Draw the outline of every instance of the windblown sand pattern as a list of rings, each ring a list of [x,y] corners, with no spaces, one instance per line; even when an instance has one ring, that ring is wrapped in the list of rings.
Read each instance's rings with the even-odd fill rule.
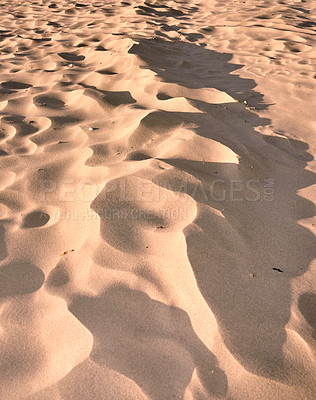
[[[315,2],[290,0],[92,1],[13,0],[0,2],[0,312],[0,400],[118,400],[122,399],[191,400],[225,399],[230,400],[314,400],[316,396],[316,275],[315,205],[316,103]]]

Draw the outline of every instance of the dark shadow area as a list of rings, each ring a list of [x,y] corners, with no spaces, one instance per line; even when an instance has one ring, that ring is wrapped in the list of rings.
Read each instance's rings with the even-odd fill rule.
[[[79,62],[84,60],[85,58],[86,57],[82,55],[78,55],[74,53],[58,53],[58,55],[62,58],[67,61],[74,62]]]
[[[3,88],[15,90],[23,89],[27,89],[31,87],[32,87],[32,85],[20,82],[12,81],[5,81],[7,82],[2,82],[1,85]]]
[[[182,310],[176,307],[171,307],[152,299],[142,292],[131,290],[123,286],[111,288],[98,297],[93,298],[82,296],[76,297],[70,305],[70,310],[90,331],[94,337],[94,347],[91,354],[91,358],[95,363],[106,366],[117,371],[135,381],[152,400],[164,400],[168,398],[182,398],[186,388],[190,381],[195,368],[202,384],[210,395],[221,398],[225,396],[227,391],[227,380],[225,374],[218,366],[216,358],[197,337],[193,329],[188,315]]]
[[[5,238],[6,232],[5,225],[4,227],[1,223],[0,225],[0,261],[1,261],[7,257],[8,253],[7,254],[6,242]]]
[[[35,211],[26,215],[23,221],[23,226],[21,227],[25,228],[23,229],[40,227],[46,225],[50,218],[48,214],[41,211]]]
[[[145,1],[144,5],[140,5],[136,7],[136,14],[143,16],[144,18],[149,17],[150,21],[154,21],[159,23],[159,28],[156,33],[158,34],[167,27],[168,23],[170,27],[170,22],[165,18],[173,18],[175,23],[179,22],[184,25],[188,21],[190,21],[194,13],[198,11],[198,7],[192,6],[188,3],[184,1],[174,1],[171,6],[167,3],[153,3]],[[177,30],[178,29],[176,26],[172,26]],[[173,28],[165,30],[174,30]]]
[[[151,16],[160,17],[182,17],[185,15],[182,10],[175,9],[171,7],[164,7],[167,9],[164,11],[159,11],[158,9],[159,7],[161,8],[165,6],[160,6],[151,5],[147,3],[144,3],[147,5],[143,6],[138,6],[138,10],[135,12],[139,15]]]
[[[40,130],[36,127],[23,121],[27,118],[25,116],[15,115],[11,115],[9,116],[5,114],[0,120],[6,124],[11,125],[15,128],[17,137],[18,136],[26,136],[31,135]],[[4,114],[0,113],[0,116]]]
[[[106,75],[115,75],[118,73],[116,72],[115,72],[109,68],[107,69],[105,69],[97,71],[99,74]]]
[[[263,96],[254,90],[256,84],[253,80],[247,79],[242,79],[235,75],[230,74],[234,71],[240,69],[242,65],[230,63],[232,55],[228,53],[219,53],[215,51],[206,49],[198,45],[191,43],[176,41],[167,41],[160,38],[150,39],[141,39],[137,38],[138,44],[133,45],[129,52],[138,56],[161,78],[166,82],[178,84],[185,87],[194,89],[205,88],[214,88],[225,92],[238,101],[247,101],[249,105],[263,110],[269,106],[263,103]]]
[[[316,294],[314,293],[308,292],[303,294],[302,294],[299,299],[298,304],[299,309],[302,314],[307,322],[309,324],[313,331],[313,336],[316,340]]]
[[[236,162],[211,162],[180,158],[159,158],[175,168],[163,171],[154,179],[155,183],[175,192],[185,192],[197,202],[198,213],[195,222],[185,229],[188,256],[200,290],[216,318],[224,342],[231,353],[250,372],[286,382],[297,377],[291,376],[292,366],[284,356],[283,348],[286,338],[285,326],[289,320],[291,311],[291,279],[305,273],[316,254],[316,241],[314,235],[297,221],[316,215],[314,203],[299,196],[298,191],[316,183],[315,174],[305,168],[312,159],[306,143],[284,137],[264,135],[255,130],[256,126],[268,126],[272,121],[260,117],[240,103],[214,104],[188,99],[201,113],[184,112],[175,113],[158,110],[146,116],[131,137],[130,143],[150,154],[150,142],[160,139],[159,143],[172,137],[174,127],[187,126],[198,135],[222,143],[237,155]],[[139,44],[132,47],[130,52],[140,57],[163,81],[194,89],[201,88],[215,88],[225,92],[235,99],[245,101],[258,109],[265,109],[269,106],[263,103],[263,96],[255,91],[256,81],[241,78],[232,72],[241,67],[230,63],[232,55],[217,53],[192,44],[159,40],[141,40]]]
[[[53,109],[61,109],[65,107],[65,103],[61,100],[55,97],[51,96],[40,95],[35,97],[34,96],[33,103],[38,107],[47,107]]]
[[[107,91],[98,89],[94,86],[87,85],[82,83],[78,84],[87,90],[83,94],[92,98],[98,102],[100,106],[108,105],[114,107],[121,105],[127,105],[136,103],[136,101],[131,95],[130,91]]]
[[[63,265],[57,265],[50,273],[46,281],[46,285],[49,289],[54,290],[55,288],[55,290],[64,286],[70,281],[69,275]]]
[[[10,296],[14,296],[28,294],[32,293],[40,289],[44,283],[45,277],[44,273],[38,268],[34,265],[21,260],[20,262],[15,262],[5,265],[0,268],[0,299],[5,298]]]

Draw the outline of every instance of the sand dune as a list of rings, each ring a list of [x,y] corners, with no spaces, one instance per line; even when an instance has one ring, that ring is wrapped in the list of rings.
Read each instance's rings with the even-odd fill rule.
[[[314,400],[316,392],[315,182],[315,34],[315,3],[311,0],[205,1],[82,1],[15,0],[1,3],[0,52],[0,336],[0,400],[141,399],[163,400],[252,399]]]

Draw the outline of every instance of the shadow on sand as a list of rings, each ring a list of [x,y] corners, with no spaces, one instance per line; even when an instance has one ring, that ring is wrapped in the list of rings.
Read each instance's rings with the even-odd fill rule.
[[[186,186],[186,192],[196,200],[198,209],[197,219],[184,230],[187,242],[187,253],[200,290],[210,308],[215,315],[225,344],[234,356],[248,371],[274,379],[287,381],[291,374],[291,369],[284,357],[283,348],[286,338],[285,327],[290,318],[291,302],[291,279],[305,273],[316,254],[315,236],[297,221],[315,215],[314,205],[298,195],[298,191],[315,183],[315,174],[305,169],[308,161],[312,160],[306,143],[284,137],[264,135],[255,130],[256,126],[270,125],[270,120],[261,118],[240,103],[212,104],[194,100],[188,100],[202,113],[177,113],[178,124],[191,124],[196,134],[220,142],[235,152],[239,157],[239,163],[216,163],[183,159],[162,159],[177,169],[162,172],[154,182],[174,191],[182,191]],[[230,73],[242,66],[229,63],[232,55],[217,53],[191,43],[173,42],[160,40],[142,40],[129,51],[141,58],[163,81],[191,88],[214,88],[226,92],[236,100],[247,100],[249,104],[257,109],[267,108],[262,95],[254,91],[256,84],[253,80],[243,79]],[[156,118],[165,121],[175,113],[155,110]],[[305,301],[301,300],[301,306],[306,312]],[[190,177],[184,186],[185,175]]]
[[[184,392],[190,381],[195,367],[198,376],[206,391],[216,397],[224,397],[227,390],[227,381],[224,372],[218,367],[217,360],[196,335],[191,325],[189,316],[182,310],[176,307],[170,307],[160,302],[153,300],[146,294],[121,286],[109,288],[103,295],[93,298],[84,296],[75,298],[70,307],[70,311],[90,330],[94,337],[94,346],[92,351],[91,358],[97,364],[106,366],[117,371],[135,381],[150,398],[162,400],[169,398],[183,398]]]

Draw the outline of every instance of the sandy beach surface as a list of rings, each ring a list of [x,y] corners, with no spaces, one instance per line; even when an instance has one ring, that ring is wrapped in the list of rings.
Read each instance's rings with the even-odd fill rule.
[[[316,221],[315,216],[316,184],[316,3],[312,0],[191,0],[187,1],[93,0],[0,0],[0,385],[0,400],[314,400],[316,396]]]

